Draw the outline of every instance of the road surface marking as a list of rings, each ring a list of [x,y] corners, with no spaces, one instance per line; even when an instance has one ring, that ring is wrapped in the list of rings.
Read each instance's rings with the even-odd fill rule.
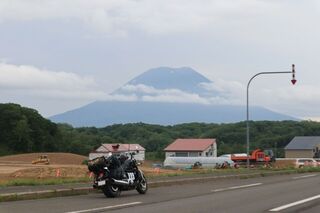
[[[244,188],[252,187],[262,185],[262,183],[253,183],[255,184],[250,184],[246,185],[236,186],[224,188],[212,190],[212,192],[218,192],[230,190]]]
[[[108,206],[99,208],[95,208],[83,210],[76,211],[66,212],[67,213],[83,213],[97,211],[106,210],[114,208],[123,207],[135,205],[141,204],[143,202],[131,202],[133,203],[118,204],[120,205]]]
[[[307,175],[294,177],[291,179],[299,179],[311,177],[317,176],[317,174],[310,174],[312,175]]]
[[[320,194],[309,198],[298,201],[288,204],[281,206],[270,210],[268,211],[275,212],[280,211],[291,207],[305,203],[313,200],[318,199],[320,198]]]

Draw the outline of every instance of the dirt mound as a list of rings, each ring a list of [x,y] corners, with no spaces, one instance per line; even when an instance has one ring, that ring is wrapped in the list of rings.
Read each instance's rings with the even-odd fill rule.
[[[40,155],[47,155],[50,160],[50,164],[69,165],[81,165],[84,160],[89,159],[85,156],[69,153],[29,153],[27,154],[22,154],[6,156],[0,157],[0,162],[13,163],[31,164],[32,161],[37,159]]]

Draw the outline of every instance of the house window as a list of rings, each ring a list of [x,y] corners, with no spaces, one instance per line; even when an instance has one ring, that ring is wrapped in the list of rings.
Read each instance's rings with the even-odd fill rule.
[[[176,157],[188,157],[188,152],[176,152]]]
[[[189,157],[198,157],[199,155],[199,153],[197,152],[189,152]]]

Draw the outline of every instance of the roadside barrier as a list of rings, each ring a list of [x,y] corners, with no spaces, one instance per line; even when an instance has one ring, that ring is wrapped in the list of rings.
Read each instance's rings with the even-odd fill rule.
[[[60,177],[61,175],[60,169],[57,169],[56,172],[56,177]]]
[[[93,172],[90,172],[89,174],[89,178],[92,178],[93,176]]]
[[[160,168],[156,167],[158,168],[154,168],[154,172],[158,174],[160,173]]]

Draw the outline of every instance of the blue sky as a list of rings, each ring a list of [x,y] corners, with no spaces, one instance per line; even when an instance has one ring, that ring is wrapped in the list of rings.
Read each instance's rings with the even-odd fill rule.
[[[318,80],[320,76],[318,69],[320,62],[317,58],[320,51],[320,31],[318,27],[320,16],[320,2],[313,0],[306,1],[292,0],[170,0],[90,0],[0,0],[0,102],[14,102],[35,108],[45,116],[54,115],[86,104],[96,100],[105,100],[111,97],[107,95],[134,77],[151,68],[162,66],[181,67],[187,66],[191,67],[218,84],[222,89],[235,93],[229,97],[231,102],[235,99],[245,104],[245,86],[249,78],[254,74],[261,71],[274,71],[289,70],[292,63],[296,63],[298,84],[294,87],[290,85],[290,76],[270,76],[257,78],[252,85],[252,104],[264,106],[275,111],[302,118],[320,119],[320,90]]]

